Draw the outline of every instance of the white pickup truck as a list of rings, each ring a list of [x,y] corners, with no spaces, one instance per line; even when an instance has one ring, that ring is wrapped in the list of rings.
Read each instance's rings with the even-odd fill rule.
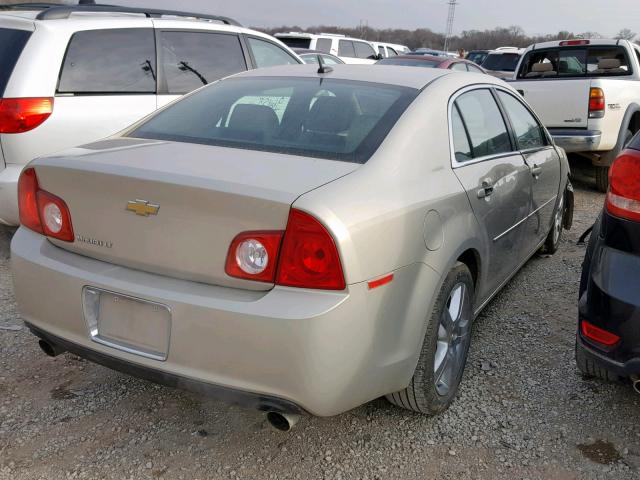
[[[569,152],[575,152],[591,160],[596,169],[596,182],[599,190],[606,191],[608,184],[608,170],[613,160],[640,128],[640,47],[626,40],[581,39],[575,40],[555,41],[532,45],[526,49],[517,67],[515,79],[511,83],[535,110],[553,137],[557,145]]]

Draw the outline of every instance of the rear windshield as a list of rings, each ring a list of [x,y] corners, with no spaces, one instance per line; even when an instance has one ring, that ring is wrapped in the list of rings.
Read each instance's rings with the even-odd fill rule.
[[[311,40],[309,38],[289,37],[276,37],[286,45],[291,48],[297,48],[310,49]]]
[[[414,89],[370,83],[318,78],[256,78],[230,78],[198,91],[160,112],[128,135],[134,137],[211,145],[305,156],[359,163],[365,163],[380,145],[397,120],[419,92]]]
[[[378,62],[379,65],[388,65],[409,66],[413,66],[429,68],[434,68],[443,62],[439,61],[417,60],[412,59],[392,58],[387,59],[383,59]]]
[[[4,95],[4,91],[18,59],[21,54],[23,49],[31,35],[31,32],[22,30],[0,28],[0,98]]]
[[[518,73],[518,78],[599,77],[632,75],[631,65],[625,49],[619,46],[581,46],[579,47],[563,47],[551,49],[537,50],[530,51],[526,56]]]
[[[518,62],[520,58],[520,54],[512,53],[502,53],[498,54],[489,54],[482,64],[482,67],[488,70],[499,71],[504,71],[515,72]]]
[[[468,54],[467,59],[479,65],[481,65],[484,61],[487,58],[488,54],[487,52],[472,52]]]

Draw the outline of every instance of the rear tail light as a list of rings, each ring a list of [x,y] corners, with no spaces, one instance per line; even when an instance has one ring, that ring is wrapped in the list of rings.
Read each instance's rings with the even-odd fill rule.
[[[11,98],[7,99],[0,99],[0,133],[7,134],[12,134],[23,133],[34,129],[42,124],[53,113],[53,98]]]
[[[27,168],[21,174],[18,185],[18,199],[20,223],[25,227],[49,237],[68,242],[74,242],[74,234],[69,210],[66,204],[62,199],[39,188],[36,171],[32,168]]]
[[[289,216],[286,232],[246,232],[239,235],[232,241],[226,261],[226,273],[233,277],[257,281],[273,283],[284,286],[314,289],[343,290],[346,286],[338,249],[332,237],[325,227],[314,217],[297,209],[291,209]]]
[[[614,334],[592,324],[585,320],[581,320],[581,330],[583,337],[597,344],[607,347],[612,347],[616,345],[620,342],[620,338],[618,335]]]
[[[632,149],[628,149],[623,151],[619,157],[614,161],[610,169],[609,176],[609,189],[606,199],[606,207],[608,212],[615,216],[633,221],[640,222],[640,152]]]
[[[603,90],[595,87],[590,89],[589,100],[589,118],[603,118],[605,113],[605,98]]]
[[[263,232],[246,232],[239,235],[232,241],[227,258],[225,273],[233,277],[272,283],[275,279],[278,255],[282,238],[284,231],[265,231]]]

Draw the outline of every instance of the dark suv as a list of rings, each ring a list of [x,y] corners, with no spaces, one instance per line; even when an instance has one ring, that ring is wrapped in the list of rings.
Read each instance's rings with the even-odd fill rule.
[[[627,148],[620,154],[611,167],[609,177],[610,184],[605,206],[593,229],[584,262],[580,288],[579,311],[579,324],[576,347],[576,358],[578,367],[584,374],[611,381],[631,378],[637,391],[640,389],[640,199],[640,134],[634,137]]]

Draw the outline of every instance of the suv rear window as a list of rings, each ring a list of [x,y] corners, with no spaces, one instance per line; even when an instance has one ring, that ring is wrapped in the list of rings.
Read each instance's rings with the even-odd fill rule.
[[[364,82],[294,77],[272,78],[251,77],[227,79],[194,93],[157,114],[128,135],[132,137],[211,145],[321,158],[359,163],[365,163],[377,149],[400,116],[419,93],[414,89]]]
[[[521,55],[516,53],[496,53],[494,54],[489,54],[482,64],[482,67],[488,70],[515,72],[518,63]]]
[[[31,32],[22,30],[0,28],[0,99],[3,95],[7,84],[19,57],[27,42],[31,35]]]
[[[57,92],[82,94],[101,93],[156,93],[156,60],[155,37],[153,29],[135,29],[112,29],[81,31],[74,34],[69,44],[63,64]]]
[[[529,51],[526,56],[518,73],[518,78],[596,77],[632,75],[632,71],[626,51],[623,47],[615,46],[579,46]]]

